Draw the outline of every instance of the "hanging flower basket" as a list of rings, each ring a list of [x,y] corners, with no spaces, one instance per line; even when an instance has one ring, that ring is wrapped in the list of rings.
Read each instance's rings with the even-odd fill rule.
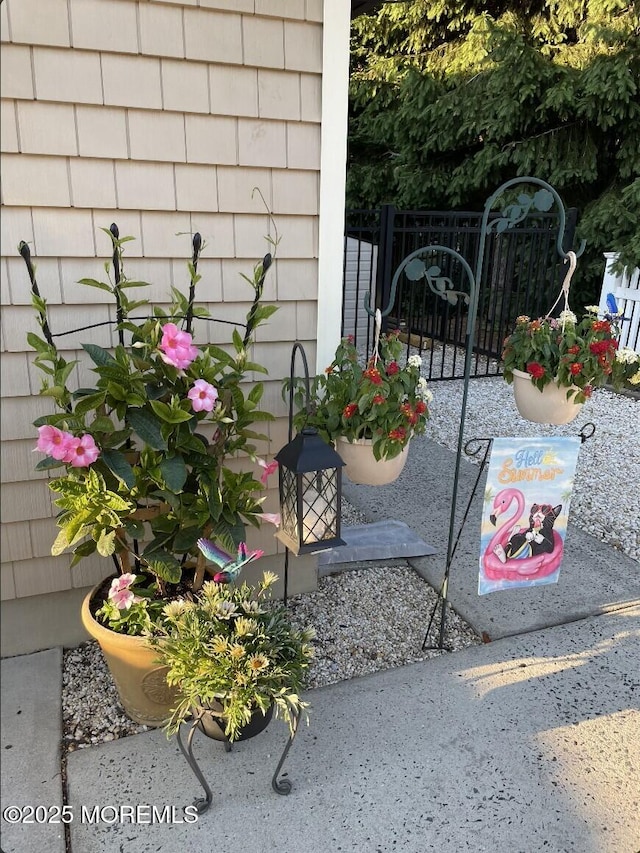
[[[513,386],[515,402],[521,416],[531,422],[555,425],[567,424],[574,420],[581,411],[583,404],[574,402],[574,396],[581,390],[575,386],[568,388],[555,382],[548,384],[541,391],[533,384],[531,375],[517,369],[513,369]]]
[[[587,306],[581,320],[570,310],[568,298],[571,277],[576,267],[576,254],[568,252],[569,267],[558,298],[546,316],[535,319],[522,315],[516,319],[514,331],[505,339],[503,353],[505,381],[514,385],[515,402],[521,415],[532,422],[556,425],[567,424],[576,418],[585,402],[596,388],[609,384],[616,390],[639,383],[640,375],[638,355],[627,347],[619,347],[621,316],[613,298],[607,303],[608,311],[600,318],[598,306]],[[565,305],[557,318],[550,315],[562,299]]]
[[[346,473],[352,483],[359,484],[377,486],[385,485],[394,482],[398,478],[404,468],[408,456],[409,444],[408,442],[401,452],[393,458],[376,460],[373,451],[373,441],[369,439],[358,439],[350,440],[342,436],[338,436],[336,449],[346,465]]]
[[[302,407],[309,392],[303,384],[294,385],[297,403],[302,408],[294,420],[298,431],[306,426],[314,427],[325,441],[334,442],[337,450],[346,465],[346,473],[353,484],[384,485],[395,481],[405,466],[410,438],[424,434],[430,414],[429,406],[433,397],[421,372],[422,357],[415,353],[405,359],[398,331],[381,334],[382,314],[377,309],[375,317],[375,339],[372,353],[363,365],[359,363],[360,354],[351,338],[343,338],[336,350],[334,359],[323,374],[316,376],[310,387],[310,403]]]

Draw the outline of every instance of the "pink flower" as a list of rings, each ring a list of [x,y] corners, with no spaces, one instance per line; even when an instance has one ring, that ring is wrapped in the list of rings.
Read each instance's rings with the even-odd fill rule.
[[[264,470],[260,478],[263,485],[267,484],[268,477],[278,469],[278,462],[274,460],[268,464],[265,460],[258,459],[258,463]]]
[[[161,350],[161,356],[164,362],[179,369],[184,369],[189,366],[194,359],[199,355],[198,350],[192,343],[192,337],[189,333],[179,330],[175,324],[168,323],[163,326],[163,336],[158,348]]]
[[[213,409],[216,401],[218,397],[218,393],[216,388],[204,380],[200,379],[195,381],[194,385],[189,391],[187,395],[192,402],[192,407],[195,412],[206,411],[210,413]]]
[[[136,600],[136,597],[132,591],[128,589],[120,590],[110,595],[110,598],[119,610],[129,609]]]
[[[109,594],[127,589],[135,582],[137,576],[132,573],[125,573],[112,580]]]
[[[126,573],[114,579],[111,584],[108,596],[119,610],[129,609],[134,602],[140,600],[129,588],[136,578],[136,574]]]
[[[97,460],[100,454],[99,448],[97,447],[93,438],[90,434],[86,434],[81,437],[77,438],[70,436],[67,444],[67,451],[63,461],[71,464],[74,467],[85,467],[90,465]]]
[[[55,459],[61,461],[65,459],[69,448],[69,442],[73,440],[72,435],[53,426],[46,425],[38,428],[39,438],[35,449],[46,454]]]
[[[273,524],[277,527],[279,527],[281,523],[281,517],[280,513],[262,513],[257,516],[264,521]]]

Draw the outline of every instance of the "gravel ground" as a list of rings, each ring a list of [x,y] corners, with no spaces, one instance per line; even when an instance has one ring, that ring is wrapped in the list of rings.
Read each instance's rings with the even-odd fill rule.
[[[356,569],[319,579],[318,591],[289,599],[292,621],[316,627],[316,656],[308,679],[310,688],[436,656],[442,651],[420,651],[428,619],[436,599],[435,592],[406,564],[395,560],[395,564]],[[571,522],[635,559],[640,559],[640,401],[600,390],[587,402],[575,423],[562,427],[536,425],[520,419],[513,401],[512,389],[500,378],[471,380],[464,437],[559,435],[575,435],[588,420],[596,424],[596,434],[581,447],[571,509]],[[92,641],[65,652],[63,672],[64,747],[69,751],[146,730],[125,717],[97,643]],[[426,436],[455,451],[463,390],[462,380],[430,384],[435,397]],[[481,641],[467,624],[452,612],[447,620],[446,645],[455,650]],[[344,524],[360,523],[365,520],[345,502]]]

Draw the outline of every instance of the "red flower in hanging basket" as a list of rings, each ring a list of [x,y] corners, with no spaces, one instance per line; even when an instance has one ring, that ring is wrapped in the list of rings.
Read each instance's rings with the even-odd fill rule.
[[[389,431],[389,438],[395,440],[404,442],[406,435],[406,429],[402,427]]]
[[[357,404],[353,403],[346,406],[343,411],[343,416],[347,419],[351,418],[355,414],[358,409]]]
[[[534,379],[538,379],[542,378],[545,374],[545,369],[542,365],[537,362],[529,362],[526,366],[527,371]]]
[[[382,384],[382,378],[378,369],[373,367],[371,367],[363,372],[363,376],[374,384],[378,385]]]
[[[582,370],[583,365],[579,362],[575,362],[570,365],[570,371],[572,375],[576,375],[580,373]]]
[[[398,373],[400,369],[399,365],[396,361],[392,361],[387,367],[387,375],[392,376]]]

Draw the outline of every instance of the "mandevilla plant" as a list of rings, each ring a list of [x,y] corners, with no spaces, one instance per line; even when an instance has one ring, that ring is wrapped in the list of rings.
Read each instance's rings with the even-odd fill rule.
[[[205,565],[195,543],[205,536],[232,552],[245,537],[245,523],[258,526],[262,519],[263,484],[250,474],[232,469],[226,462],[241,453],[258,463],[254,441],[266,437],[253,429],[255,422],[271,420],[272,416],[259,408],[264,386],[248,383],[248,373],[267,373],[264,367],[249,360],[255,330],[273,314],[277,307],[261,303],[265,277],[273,258],[267,254],[246,280],[251,288],[251,302],[243,334],[234,327],[229,350],[213,344],[195,345],[192,332],[193,319],[206,322],[209,312],[193,303],[198,280],[197,263],[202,246],[199,234],[194,235],[188,299],[174,287],[169,310],[154,306],[149,316],[134,318],[131,312],[149,305],[147,300],[132,300],[127,292],[146,283],[128,280],[122,270],[124,244],[132,238],[119,238],[116,226],[107,231],[113,242],[115,277],[106,282],[83,278],[80,283],[112,293],[116,303],[118,343],[112,352],[90,342],[81,345],[93,363],[94,387],[69,388],[76,361],[67,361],[54,344],[47,317],[47,305],[34,284],[33,304],[44,336],[30,333],[27,340],[37,353],[35,363],[45,375],[41,393],[53,398],[60,411],[35,420],[39,433],[37,449],[46,454],[37,470],[65,469],[48,484],[57,496],[59,534],[51,549],[54,556],[69,549],[73,552],[72,566],[95,552],[114,559],[120,572],[100,613],[110,627],[125,633],[142,634],[169,599],[202,585]]]

